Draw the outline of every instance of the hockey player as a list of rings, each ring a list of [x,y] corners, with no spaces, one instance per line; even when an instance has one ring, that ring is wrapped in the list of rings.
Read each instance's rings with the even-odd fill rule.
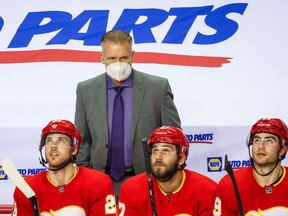
[[[156,211],[158,216],[191,215],[196,216],[208,216],[212,215],[213,205],[215,199],[217,183],[205,176],[185,168],[189,150],[189,144],[185,134],[178,128],[170,126],[163,126],[156,129],[150,136],[148,143],[150,151],[153,191],[154,189],[154,198],[156,202]],[[121,188],[119,197],[118,216],[147,216],[152,215],[152,208],[150,204],[150,198],[146,172],[135,176],[125,181]]]
[[[78,167],[73,164],[75,157],[79,150],[79,145],[82,139],[80,134],[72,123],[67,120],[52,120],[42,131],[40,145],[39,149],[41,154],[41,164],[48,169],[25,179],[34,191],[38,200],[39,210],[41,216],[49,216],[53,215],[58,216],[66,215],[73,216],[108,216],[116,215],[115,197],[111,180],[109,176],[101,172],[83,167]],[[17,187],[14,193],[14,201],[13,216],[35,216],[34,210],[31,203]],[[45,149],[45,160],[42,156],[42,149]]]
[[[287,150],[288,136],[288,128],[282,120],[275,118],[262,118],[255,123],[252,127],[247,141],[247,145],[252,166],[235,171],[234,173],[242,204],[244,214],[248,216],[281,216],[288,215],[288,201],[287,197],[288,191],[288,183],[287,168],[281,165],[281,161],[285,158]],[[220,180],[214,207],[214,216],[240,216],[239,210],[231,179],[227,174]]]

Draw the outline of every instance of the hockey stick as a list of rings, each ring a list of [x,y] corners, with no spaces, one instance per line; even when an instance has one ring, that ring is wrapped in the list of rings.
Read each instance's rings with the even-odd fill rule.
[[[151,163],[149,155],[147,143],[147,139],[145,137],[142,141],[143,150],[144,154],[146,170],[147,177],[149,189],[150,200],[152,211],[152,216],[157,216],[156,202],[155,201],[154,193],[152,180]]]
[[[19,190],[23,192],[23,193],[31,202],[32,203],[35,214],[35,216],[40,216],[38,205],[38,202],[35,193],[32,189],[27,183],[22,176],[21,176],[12,162],[9,158],[4,158],[2,161],[2,166],[4,171],[8,176],[15,186],[19,188]]]
[[[228,160],[228,157],[229,156],[225,155],[225,169],[227,173],[228,173],[231,178],[233,185],[234,190],[237,201],[238,206],[239,210],[240,216],[244,216],[244,212],[240,196],[237,184],[236,185],[236,181],[232,167]]]

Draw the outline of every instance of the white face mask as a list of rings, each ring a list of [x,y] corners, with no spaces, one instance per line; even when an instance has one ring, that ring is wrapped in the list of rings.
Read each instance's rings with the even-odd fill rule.
[[[108,65],[106,69],[107,71],[108,76],[115,80],[119,81],[120,82],[127,79],[131,73],[132,68],[131,67],[128,63],[124,62],[116,62]]]

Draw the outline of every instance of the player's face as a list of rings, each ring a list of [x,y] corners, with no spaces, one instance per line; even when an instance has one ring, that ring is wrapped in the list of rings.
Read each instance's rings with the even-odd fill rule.
[[[281,151],[281,146],[280,146],[278,137],[275,135],[268,133],[258,133],[254,135],[254,136],[252,144],[252,155],[253,159],[256,164],[256,165],[265,167],[266,166],[270,166],[268,165],[274,166],[277,159],[278,158],[283,154],[283,148]]]
[[[177,153],[176,146],[172,144],[162,143],[156,143],[152,145],[151,156],[152,173],[159,181],[164,181],[168,179],[174,175],[178,170],[178,166],[179,161]]]
[[[117,43],[109,41],[107,41],[102,44],[102,49],[101,58],[102,62],[105,66],[105,69],[109,64],[117,62],[125,62],[131,65],[132,65],[133,58],[133,54],[132,47],[128,42],[119,42]]]
[[[55,134],[51,134],[47,135],[45,142],[45,155],[49,165],[49,168],[57,168],[68,162],[72,156],[71,138],[68,136],[64,134],[54,133]]]

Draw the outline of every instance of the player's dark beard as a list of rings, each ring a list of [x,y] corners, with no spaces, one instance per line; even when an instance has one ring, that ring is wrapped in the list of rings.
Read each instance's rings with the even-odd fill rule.
[[[155,178],[162,182],[165,182],[171,179],[179,169],[178,168],[178,163],[179,159],[177,159],[177,160],[172,166],[168,167],[168,168],[165,172],[161,172],[160,169],[156,168],[156,171],[154,167],[154,169],[152,169],[152,173]]]

